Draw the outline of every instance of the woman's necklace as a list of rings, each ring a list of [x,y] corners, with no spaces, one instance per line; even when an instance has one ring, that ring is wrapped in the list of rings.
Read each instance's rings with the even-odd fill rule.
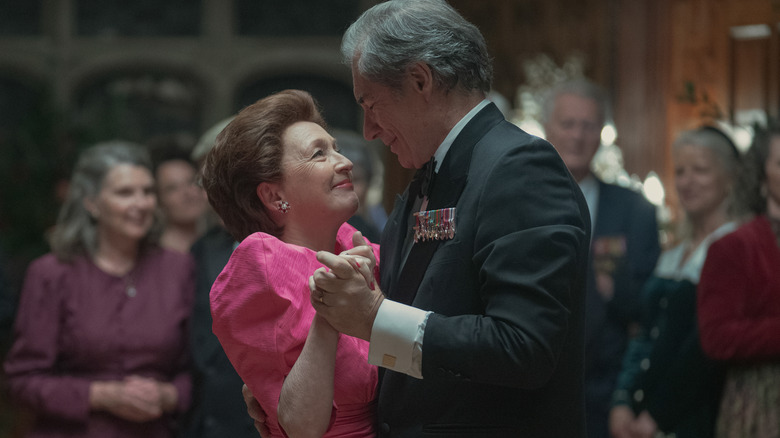
[[[130,298],[136,297],[137,291],[135,284],[135,276],[132,268],[124,277],[125,281],[125,294]]]
[[[125,293],[128,297],[132,298],[137,295],[137,290],[135,284],[135,263],[132,263],[126,266],[119,268],[113,263],[103,257],[99,256],[95,258],[95,263],[103,270],[111,274],[120,276],[123,279],[125,287]]]

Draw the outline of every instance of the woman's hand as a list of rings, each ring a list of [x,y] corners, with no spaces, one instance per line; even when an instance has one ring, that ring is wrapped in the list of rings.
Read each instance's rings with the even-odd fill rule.
[[[147,422],[160,418],[164,412],[175,410],[178,396],[173,385],[148,378],[137,376],[131,376],[122,381],[94,382],[90,388],[90,404],[93,410],[105,411],[125,420],[136,422]]]
[[[637,417],[633,427],[634,435],[639,438],[653,438],[658,431],[658,427],[655,421],[650,414],[646,411],[642,411]]]
[[[144,399],[149,401],[149,403],[155,404],[164,412],[170,412],[174,411],[178,402],[178,394],[176,388],[172,384],[155,380],[155,379],[132,375],[125,379],[127,390],[131,391],[140,399]]]
[[[159,404],[145,395],[143,390],[136,384],[129,384],[124,381],[111,381],[107,382],[94,382],[90,388],[90,404],[93,410],[108,412],[118,417],[129,421],[141,423],[151,421],[160,418],[163,412]]]
[[[609,427],[610,433],[613,438],[633,438],[632,429],[632,424],[635,420],[635,416],[632,410],[627,405],[619,405],[611,408],[609,415]]]
[[[376,260],[373,248],[366,242],[361,233],[358,231],[353,234],[352,238],[353,248],[342,252],[338,254],[349,261],[350,265],[364,277],[369,288],[373,290],[375,284]]]

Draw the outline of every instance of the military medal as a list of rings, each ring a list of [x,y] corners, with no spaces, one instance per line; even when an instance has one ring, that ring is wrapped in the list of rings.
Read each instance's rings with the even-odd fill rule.
[[[455,207],[437,210],[421,211],[413,214],[415,218],[414,233],[414,242],[416,243],[431,240],[449,240],[454,238],[455,232]]]

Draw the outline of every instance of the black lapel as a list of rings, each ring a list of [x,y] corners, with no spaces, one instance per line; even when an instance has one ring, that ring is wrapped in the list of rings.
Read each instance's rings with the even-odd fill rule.
[[[453,143],[432,183],[427,210],[455,207],[465,185],[473,151],[475,146],[488,130],[498,123],[503,120],[503,116],[494,104],[490,104],[476,115],[464,128]],[[412,248],[399,276],[397,288],[393,288],[391,299],[406,304],[412,303],[427,268],[436,250],[442,241],[436,240],[415,243]],[[456,213],[456,230],[457,228],[457,211]]]
[[[399,266],[407,227],[407,218],[412,205],[407,202],[408,196],[408,187],[402,196],[396,196],[394,207],[387,220],[380,242],[380,285],[382,290],[387,294],[393,289],[393,285],[397,284],[399,270]]]

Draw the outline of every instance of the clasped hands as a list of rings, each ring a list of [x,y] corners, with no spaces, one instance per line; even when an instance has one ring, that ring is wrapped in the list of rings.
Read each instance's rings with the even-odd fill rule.
[[[90,389],[90,401],[93,409],[107,411],[120,418],[134,422],[147,422],[161,417],[164,412],[171,410],[175,407],[177,397],[176,392],[172,385],[150,378],[133,375],[119,381],[112,381],[94,382]]]
[[[376,285],[374,275],[376,260],[371,246],[366,243],[359,231],[352,235],[353,248],[336,255],[326,251],[318,251],[317,260],[325,266],[316,270],[309,279],[310,297],[311,304],[319,315],[325,318],[332,327],[342,333],[365,340],[370,340],[371,331],[379,306],[385,297]]]

